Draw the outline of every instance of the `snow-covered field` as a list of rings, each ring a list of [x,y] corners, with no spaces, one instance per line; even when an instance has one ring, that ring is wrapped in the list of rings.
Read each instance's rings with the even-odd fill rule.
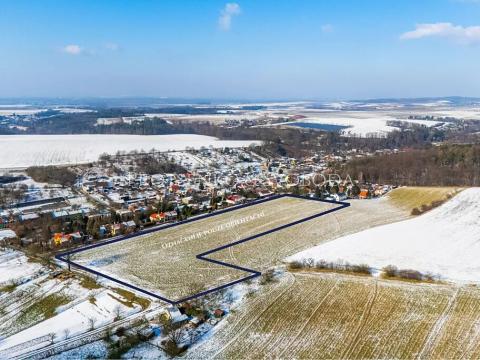
[[[0,359],[11,358],[42,347],[51,344],[53,338],[57,342],[83,334],[93,327],[97,329],[107,324],[111,324],[118,315],[123,319],[129,316],[135,316],[148,306],[146,301],[142,302],[125,298],[125,293],[115,288],[105,288],[100,285],[85,284],[80,277],[54,278],[52,269],[37,262],[30,260],[21,252],[10,250],[0,251]]]
[[[42,266],[40,264],[33,262],[29,262],[26,256],[19,252],[15,251],[0,251],[0,284],[5,284],[13,280],[20,282],[20,283],[33,276],[37,273],[42,270]],[[5,230],[5,235],[8,230]]]
[[[256,119],[270,115],[270,112],[261,111],[241,111],[236,114],[210,114],[202,115],[204,114],[196,115],[170,114],[171,113],[163,114],[145,114],[145,116],[151,118],[155,117],[164,118],[168,118],[173,120],[194,121],[206,122],[205,121],[216,123],[222,123],[227,120],[249,120]]]
[[[1,151],[0,168],[9,168],[26,167],[34,165],[50,165],[82,163],[98,160],[99,155],[103,153],[114,154],[118,151],[126,151],[141,150],[148,151],[154,148],[159,151],[174,150],[183,150],[187,147],[199,148],[203,146],[224,147],[241,147],[248,146],[253,143],[260,143],[255,141],[223,141],[213,137],[198,135],[182,134],[178,135],[160,135],[148,136],[126,135],[10,135],[0,136],[0,147]]]
[[[4,116],[21,115],[31,115],[46,111],[50,109],[66,113],[78,113],[91,112],[95,110],[70,107],[64,107],[42,108],[33,108],[28,105],[23,106],[19,106],[13,105],[15,106],[0,106],[0,116]]]
[[[391,116],[379,114],[377,115],[371,112],[341,112],[343,113],[332,115],[328,114],[319,116],[309,116],[306,118],[299,120],[302,122],[332,125],[349,126],[342,132],[346,135],[368,136],[373,134],[382,135],[397,129],[396,127],[387,125],[387,121],[398,121],[428,126],[434,126],[440,122],[435,121],[419,120],[401,119]]]
[[[449,109],[433,111],[432,115],[436,116],[445,117],[453,117],[463,119],[476,120],[480,120],[480,108],[478,107],[474,107],[472,108],[467,108]]]
[[[10,116],[15,114],[18,115],[30,115],[38,113],[44,110],[42,109],[11,109],[4,108],[0,109],[0,116]]]
[[[17,347],[23,347],[27,348],[31,345],[32,350],[48,344],[49,340],[48,338],[49,334],[55,334],[55,339],[60,340],[87,332],[90,328],[90,321],[93,321],[95,328],[111,323],[115,316],[114,310],[117,306],[122,316],[127,316],[140,311],[139,307],[129,307],[124,305],[119,301],[115,299],[106,291],[102,291],[97,294],[91,302],[85,298],[85,290],[74,286],[70,285],[68,289],[64,289],[65,293],[73,293],[76,291],[80,301],[75,301],[57,309],[57,315],[34,325],[1,341],[0,342],[0,356],[2,351],[10,355],[24,352]],[[12,348],[12,353],[7,350]]]
[[[401,269],[411,269],[426,273],[438,274],[444,279],[457,282],[480,282],[480,188],[472,188],[463,191],[441,206],[421,216],[412,219],[373,228],[337,239],[301,252],[287,259],[289,261],[310,258],[335,262],[340,260],[355,264],[367,264],[375,268],[379,269],[389,265],[394,265]]]

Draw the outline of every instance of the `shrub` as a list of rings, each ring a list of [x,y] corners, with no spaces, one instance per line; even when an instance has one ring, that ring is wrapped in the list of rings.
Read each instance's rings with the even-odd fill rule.
[[[397,266],[389,265],[382,269],[383,272],[386,277],[393,277],[397,276],[398,270]]]
[[[76,180],[77,176],[73,171],[66,167],[50,166],[33,166],[26,169],[27,174],[31,177],[38,182],[48,183],[59,184],[63,186],[70,186],[74,184]]]
[[[303,266],[303,264],[299,261],[295,261],[297,260],[293,261],[289,263],[288,264],[288,269],[293,270],[297,270],[302,268]]]
[[[274,269],[270,269],[263,273],[260,282],[262,285],[273,282],[275,279]]]
[[[361,264],[357,265],[351,265],[350,267],[350,271],[357,273],[367,274],[370,275],[371,273],[371,267],[366,264]]]
[[[423,280],[423,275],[418,271],[409,269],[405,269],[403,270],[399,270],[397,276],[404,279],[414,280],[418,280],[419,281]]]
[[[327,269],[331,268],[332,264],[327,262],[324,260],[319,260],[318,262],[317,260],[316,267],[318,269]]]
[[[423,274],[418,271],[410,269],[399,269],[392,265],[388,265],[382,269],[384,276],[390,278],[396,278],[409,280],[422,281],[435,281],[436,279],[434,275],[430,273]]]
[[[414,208],[413,210],[412,208],[411,215],[416,216],[420,215],[422,213],[418,208]]]
[[[109,350],[108,358],[113,359],[119,359],[126,353],[131,349],[141,343],[140,337],[136,335],[128,335],[124,338],[117,342],[110,345]]]
[[[125,334],[125,330],[127,330],[123,327],[120,327],[115,331],[115,335],[119,337],[123,336]]]
[[[312,259],[307,259],[302,261],[293,261],[288,264],[288,268],[293,270],[313,268],[317,270],[342,271],[357,273],[362,274],[371,275],[372,270],[370,266],[366,264],[352,264],[340,262],[328,262],[324,260],[318,260],[315,264]]]

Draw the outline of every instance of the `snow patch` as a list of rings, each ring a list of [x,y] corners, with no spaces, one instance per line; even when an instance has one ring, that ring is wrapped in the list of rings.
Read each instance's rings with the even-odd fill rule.
[[[393,265],[403,269],[411,269],[426,273],[439,274],[443,279],[458,282],[480,282],[480,188],[470,188],[462,192],[441,206],[419,217],[391,224],[380,226],[339,238],[335,240],[309,249],[287,258],[287,261],[301,260],[309,258],[333,262],[344,261],[354,264],[367,264],[375,268],[380,269],[388,265]],[[364,220],[368,221],[368,215]]]

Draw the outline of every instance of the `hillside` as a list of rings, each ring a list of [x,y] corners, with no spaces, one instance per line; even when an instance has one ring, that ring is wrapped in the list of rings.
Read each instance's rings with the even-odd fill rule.
[[[411,212],[415,209],[422,209],[422,207],[433,207],[432,204],[440,204],[452,197],[462,190],[462,188],[454,187],[401,187],[395,189],[388,193],[386,197],[391,203],[400,208]]]
[[[464,282],[480,282],[480,265],[478,261],[480,254],[480,234],[478,230],[478,220],[480,216],[480,188],[471,188],[463,191],[441,206],[419,217],[395,223],[377,227],[339,238],[335,240],[301,252],[289,258],[288,260],[299,260],[307,258],[330,261],[344,261],[355,264],[363,263],[379,269],[392,264],[403,269],[412,269],[425,273],[439,274],[443,279]]]

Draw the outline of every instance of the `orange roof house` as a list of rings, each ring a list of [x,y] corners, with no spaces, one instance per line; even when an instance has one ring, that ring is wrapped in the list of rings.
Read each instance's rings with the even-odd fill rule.
[[[161,212],[162,213],[152,213],[150,216],[150,220],[153,222],[157,222],[165,219],[165,213]]]
[[[366,189],[361,189],[359,196],[360,199],[364,199],[368,198],[368,190]]]

